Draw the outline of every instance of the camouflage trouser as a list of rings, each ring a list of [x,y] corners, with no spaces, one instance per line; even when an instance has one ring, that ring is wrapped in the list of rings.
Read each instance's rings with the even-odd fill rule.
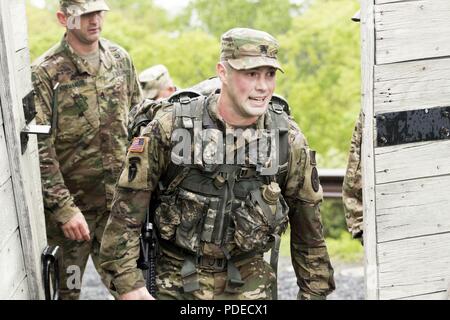
[[[109,211],[101,210],[103,211],[93,211],[83,212],[85,218],[90,230],[90,241],[76,241],[66,238],[60,226],[59,226],[46,216],[47,240],[49,245],[58,245],[62,251],[62,260],[60,264],[60,299],[65,300],[74,300],[79,299],[82,279],[88,258],[90,253],[98,273],[102,276],[101,269],[99,263],[99,253],[102,236],[109,216]]]
[[[157,274],[156,282],[158,289],[156,298],[162,300],[268,300],[272,299],[272,291],[275,286],[275,274],[269,264],[261,257],[256,257],[243,262],[243,264],[235,263],[245,284],[240,288],[239,293],[229,293],[225,292],[227,272],[213,272],[202,269],[197,269],[200,289],[192,292],[184,293],[180,271],[184,261],[164,255],[158,261],[156,270]]]

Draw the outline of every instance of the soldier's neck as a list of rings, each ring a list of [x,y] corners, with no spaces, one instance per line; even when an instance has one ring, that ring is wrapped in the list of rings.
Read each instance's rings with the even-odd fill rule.
[[[218,97],[217,108],[217,112],[224,122],[233,127],[237,128],[241,128],[250,126],[257,122],[258,116],[250,118],[245,118],[241,115],[234,112],[233,108],[230,108],[230,106],[233,102],[228,99],[222,94]]]
[[[85,43],[82,42],[69,32],[66,35],[66,41],[77,54],[84,56],[95,53],[99,48],[99,41],[95,41],[95,42],[89,44]]]

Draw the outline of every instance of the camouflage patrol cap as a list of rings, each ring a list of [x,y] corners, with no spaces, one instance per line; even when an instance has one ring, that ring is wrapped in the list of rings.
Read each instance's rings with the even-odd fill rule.
[[[62,10],[71,16],[80,16],[89,13],[99,11],[109,11],[109,7],[104,0],[60,0],[60,6]]]
[[[246,28],[233,28],[222,35],[221,42],[221,52],[220,61],[227,61],[233,69],[240,70],[250,69],[262,66],[271,66],[278,69],[283,72],[283,71],[277,59],[277,56],[279,45],[276,39],[268,33],[262,31]]]
[[[139,82],[141,83],[144,95],[146,98],[153,99],[157,97],[160,90],[162,90],[170,86],[173,86],[172,80],[170,77],[168,69],[164,65],[160,64],[151,67],[145,70],[139,74]]]

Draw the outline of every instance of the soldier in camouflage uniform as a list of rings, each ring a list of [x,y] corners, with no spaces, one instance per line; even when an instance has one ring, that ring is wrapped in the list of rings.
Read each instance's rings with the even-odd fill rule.
[[[139,115],[149,113],[158,105],[159,101],[170,97],[177,89],[174,85],[167,68],[163,65],[159,64],[149,68],[140,73],[138,78],[143,92],[144,99],[141,103],[136,105],[130,110],[129,117],[129,131],[140,130],[143,126],[140,125],[140,121],[145,120]],[[134,135],[129,132],[129,140]]]
[[[173,81],[170,76],[168,69],[164,65],[161,64],[150,67],[139,74],[139,81],[141,85],[143,92],[144,98],[154,100],[158,100],[169,97],[171,95],[176,91],[176,87],[174,86]]]
[[[137,269],[136,261],[139,256],[139,236],[150,198],[158,203],[153,220],[159,235],[160,254],[156,267],[157,299],[271,299],[276,297],[276,269],[280,237],[290,222],[291,232],[291,256],[299,288],[298,299],[324,299],[335,287],[332,268],[324,240],[319,205],[322,200],[322,190],[318,177],[314,151],[309,148],[306,139],[297,125],[280,106],[272,103],[276,71],[281,68],[277,59],[278,43],[270,34],[252,29],[236,28],[228,31],[222,37],[221,58],[216,69],[222,83],[220,92],[215,91],[207,97],[200,97],[162,106],[140,136],[135,138],[129,148],[126,161],[115,192],[112,211],[106,227],[100,253],[101,265],[108,279],[110,290],[115,290],[121,299],[150,299],[141,270]],[[263,144],[280,153],[279,164],[272,173],[264,171],[272,165],[268,162],[251,163],[247,154],[244,162],[236,163],[235,153],[231,153],[231,163],[219,157],[217,163],[211,164],[211,159],[224,144],[220,141],[224,133],[240,141],[225,147],[235,151],[262,138],[257,134],[246,138],[249,144],[244,143],[233,133],[236,128],[264,129],[268,132],[279,132],[279,147],[272,142]],[[187,140],[188,149],[192,148],[195,160],[179,162],[174,135],[180,132],[192,132],[199,140]],[[271,264],[264,261],[263,254],[272,248]],[[208,128],[212,134],[209,139],[201,139],[202,130]],[[203,148],[203,158],[196,158],[198,148]],[[192,156],[189,151],[182,155]]]
[[[356,123],[352,137],[346,173],[343,184],[343,201],[346,221],[349,232],[352,234],[353,238],[358,239],[362,242],[363,238],[363,216],[362,193],[361,164],[361,151],[362,135],[363,113],[360,111],[359,117]]]
[[[104,12],[110,9],[103,0],[61,0],[57,18],[66,28],[66,32],[61,42],[42,55],[33,65],[32,74],[36,95],[37,123],[42,124],[53,124],[52,135],[39,139],[40,163],[48,242],[61,247],[63,255],[61,268],[60,297],[64,299],[78,299],[80,292],[80,281],[90,253],[99,272],[98,257],[102,236],[110,211],[114,188],[126,155],[128,114],[130,107],[140,102],[142,94],[134,67],[128,53],[121,47],[100,37]]]

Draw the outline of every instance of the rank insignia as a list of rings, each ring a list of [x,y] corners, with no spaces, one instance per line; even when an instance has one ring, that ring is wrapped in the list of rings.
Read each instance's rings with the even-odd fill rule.
[[[135,137],[132,142],[131,146],[129,148],[129,152],[136,153],[141,153],[144,151],[145,143],[145,138],[143,137]]]

